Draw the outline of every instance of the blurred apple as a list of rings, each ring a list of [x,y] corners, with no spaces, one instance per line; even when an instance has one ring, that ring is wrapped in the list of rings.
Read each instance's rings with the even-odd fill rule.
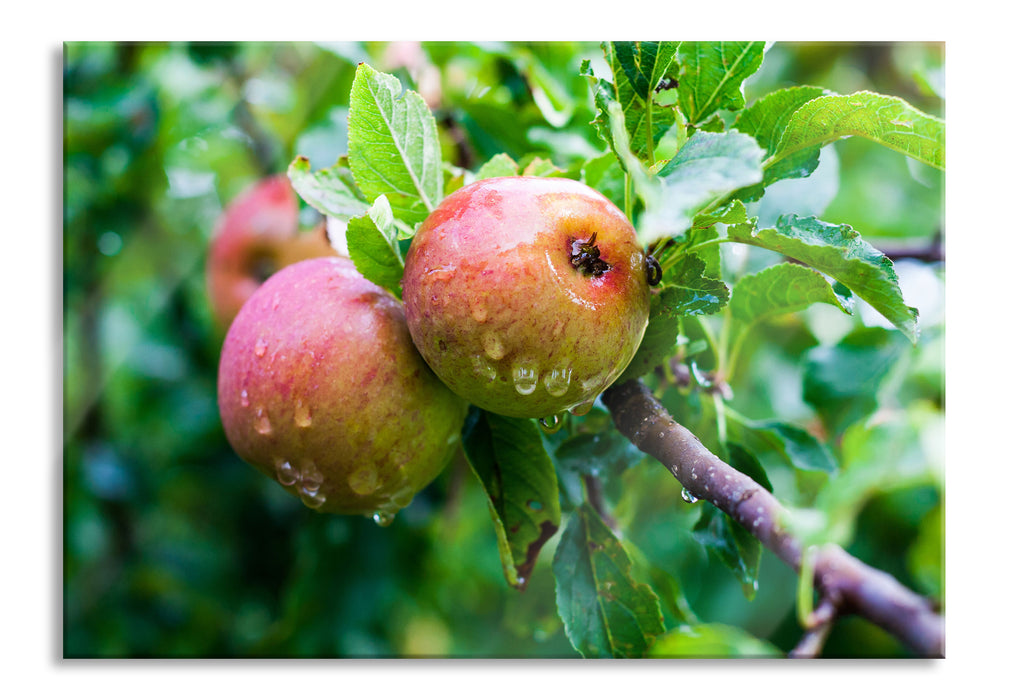
[[[255,183],[227,206],[218,221],[210,247],[206,270],[208,292],[214,316],[222,327],[227,328],[245,302],[268,277],[278,270],[300,260],[336,255],[326,236],[325,224],[320,224],[307,233],[299,233],[297,197],[286,175],[275,175]]]

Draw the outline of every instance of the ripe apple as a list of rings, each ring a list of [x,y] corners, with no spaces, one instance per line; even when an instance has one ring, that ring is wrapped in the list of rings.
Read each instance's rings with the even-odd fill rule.
[[[286,175],[275,175],[255,183],[227,206],[216,226],[207,260],[207,286],[214,315],[222,327],[227,327],[243,304],[266,279],[277,270],[294,262],[315,257],[336,255],[327,238],[324,223],[305,234],[298,234],[298,201]]]
[[[576,181],[561,178],[503,177],[480,180],[451,193],[421,225],[408,250],[402,284],[407,322],[415,344],[431,368],[453,391],[479,407],[507,416],[546,418],[567,410],[580,413],[622,373],[636,352],[648,321],[649,298],[646,256],[627,217],[603,195]]]
[[[242,307],[224,339],[218,378],[218,405],[227,438],[238,455],[314,508],[328,512],[371,515],[378,520],[392,516],[439,474],[455,450],[467,405],[440,382],[414,348],[407,329],[402,304],[384,290],[363,278],[348,258],[331,257],[300,261],[273,274]]]

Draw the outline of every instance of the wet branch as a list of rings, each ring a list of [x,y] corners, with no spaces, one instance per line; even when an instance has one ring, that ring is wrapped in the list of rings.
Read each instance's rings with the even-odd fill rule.
[[[617,428],[641,450],[659,460],[689,492],[710,502],[743,526],[792,569],[799,571],[804,545],[788,528],[789,512],[767,490],[714,455],[689,431],[675,421],[645,385],[637,380],[611,387],[602,395]],[[817,610],[826,619],[810,628],[823,630],[804,642],[818,649],[835,615],[856,614],[872,622],[896,637],[917,654],[927,657],[943,657],[945,641],[944,618],[935,612],[927,599],[911,592],[890,575],[865,564],[836,545],[820,547],[816,559],[814,580],[821,602]]]

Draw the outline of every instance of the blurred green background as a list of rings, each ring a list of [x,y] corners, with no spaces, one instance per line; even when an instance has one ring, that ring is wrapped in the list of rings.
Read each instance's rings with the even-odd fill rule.
[[[63,655],[67,657],[206,657],[575,656],[557,616],[550,565],[556,538],[546,546],[525,594],[506,587],[484,493],[461,457],[385,529],[361,517],[319,516],[237,459],[225,440],[216,409],[216,370],[223,333],[210,314],[203,275],[208,242],[222,207],[257,179],[283,170],[300,153],[322,168],[346,152],[346,105],[356,64],[364,60],[421,92],[437,116],[446,160],[472,170],[500,151],[518,160],[537,153],[566,169],[602,152],[587,81],[578,75],[582,59],[602,57],[598,44],[343,43],[193,44],[65,43],[63,61]],[[915,294],[932,294],[919,347],[901,349],[889,395],[900,420],[857,425],[840,458],[851,476],[834,489],[832,521],[854,553],[924,593],[940,596],[942,523],[941,439],[944,404],[942,267],[908,263],[900,275],[921,278]],[[701,619],[735,624],[788,650],[800,636],[794,617],[795,576],[769,555],[763,561],[758,594],[748,602],[728,569],[708,558],[688,532],[697,515],[665,472],[647,461],[624,473],[618,511],[629,539],[680,582],[683,595]],[[826,208],[823,219],[851,224],[880,248],[927,247],[943,235],[942,176],[875,145],[851,139],[827,150],[800,201]],[[746,88],[748,101],[788,84],[818,84],[842,93],[865,89],[901,96],[923,111],[943,116],[942,44],[775,44]],[[748,362],[749,389],[736,390],[740,410],[755,418],[805,416],[795,377],[798,353],[851,329],[813,309],[789,335],[773,328],[766,336],[771,349]],[[867,623],[852,619],[839,625],[826,650],[836,656],[900,656],[900,646]],[[889,449],[898,473],[868,474],[850,466],[877,461]],[[782,186],[777,205],[768,191],[760,217],[797,201]],[[302,205],[304,225],[318,216]]]

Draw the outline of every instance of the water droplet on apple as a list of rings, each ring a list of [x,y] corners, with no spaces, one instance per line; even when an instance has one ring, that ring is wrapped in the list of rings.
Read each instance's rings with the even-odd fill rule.
[[[693,494],[684,487],[681,491],[681,496],[684,501],[691,504],[697,503],[699,499],[696,495]]]
[[[595,401],[594,397],[574,406],[569,409],[569,413],[575,416],[584,416],[590,411]]]
[[[300,493],[300,498],[305,505],[311,508],[319,508],[326,502],[326,496],[317,490],[309,490],[303,488]]]
[[[284,486],[293,486],[299,479],[300,475],[295,467],[286,461],[278,461],[276,468],[277,481]]]
[[[303,466],[301,472],[301,481],[302,489],[309,492],[315,492],[320,488],[324,480],[324,477],[313,462],[309,460]]]
[[[490,382],[497,378],[497,371],[494,366],[490,364],[490,362],[482,356],[478,355],[478,356],[473,357],[473,363],[474,373],[479,376],[487,378]]]
[[[470,309],[472,318],[478,323],[482,323],[486,321],[488,316],[488,311],[482,298],[476,298],[470,301]]]
[[[601,373],[580,382],[581,388],[586,393],[595,392],[601,389],[606,383],[607,377],[605,373]]]
[[[248,393],[246,389],[242,389],[240,396],[241,406],[247,408],[250,404]]]
[[[268,435],[272,433],[272,425],[268,416],[263,407],[256,408],[256,417],[254,421],[254,429],[261,435]]]
[[[512,373],[513,382],[516,392],[522,395],[529,395],[534,392],[538,381],[538,372],[535,366],[525,366],[520,363],[514,366]]]
[[[482,343],[484,351],[489,358],[495,360],[500,360],[506,355],[506,349],[500,337],[492,331],[486,331],[482,337]]]
[[[296,401],[294,417],[295,423],[300,427],[305,428],[310,427],[312,420],[312,415],[310,407],[306,405],[300,399]]]
[[[264,338],[259,338],[256,343],[254,348],[254,352],[257,357],[262,357],[265,355],[267,347],[267,343]]]
[[[568,390],[572,375],[572,370],[569,366],[568,368],[557,368],[553,369],[543,377],[543,381],[544,387],[549,394],[556,397],[562,397]]]
[[[394,519],[395,515],[384,511],[377,511],[372,514],[373,521],[378,525],[382,527],[387,527],[391,525]]]
[[[324,480],[323,476],[314,463],[310,459],[304,463],[300,476],[300,485],[299,494],[301,499],[304,504],[312,508],[318,508],[325,502],[326,498],[324,494],[320,492]]]
[[[539,424],[541,428],[545,433],[552,434],[558,432],[561,427],[561,416],[556,414],[550,416],[539,418]]]
[[[378,486],[378,476],[376,472],[369,467],[364,467],[352,473],[348,478],[348,484],[355,493],[365,496],[374,492]]]

